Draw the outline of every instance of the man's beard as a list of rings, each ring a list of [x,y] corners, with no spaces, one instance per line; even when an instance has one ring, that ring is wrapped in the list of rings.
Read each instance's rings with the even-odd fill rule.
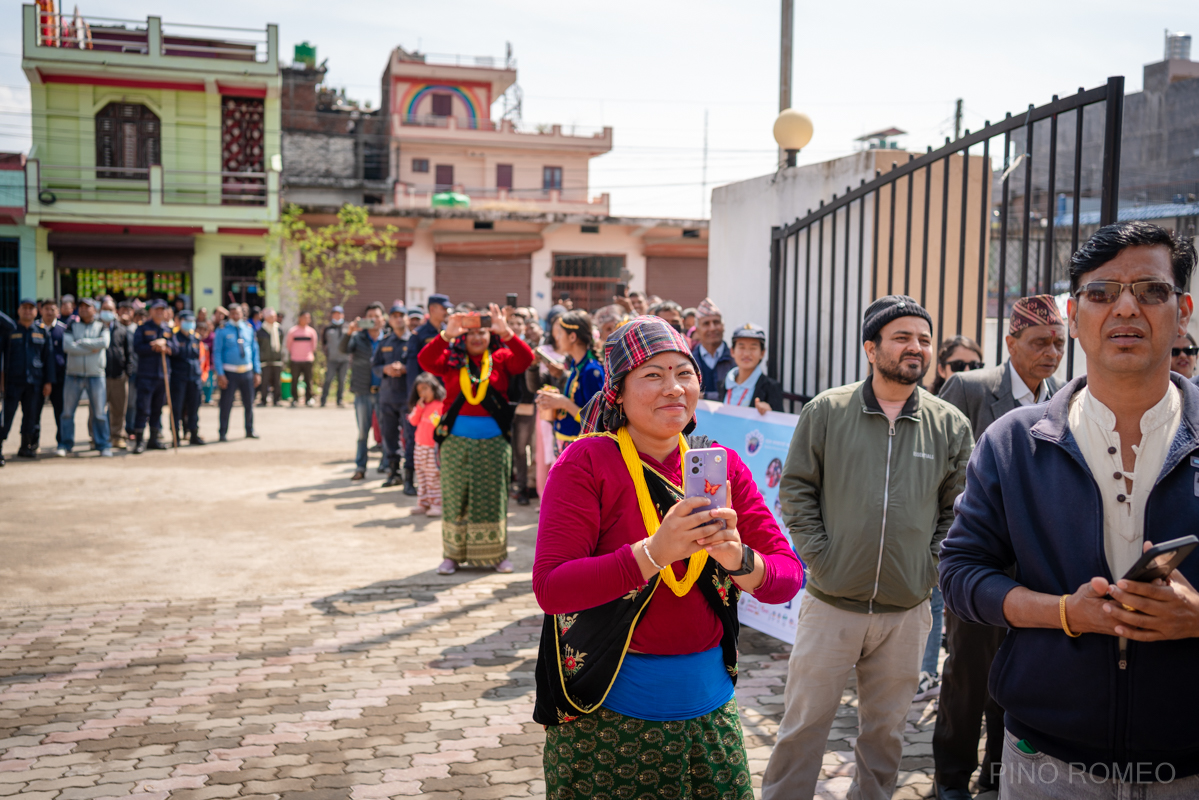
[[[888,361],[878,358],[874,366],[876,371],[886,379],[902,385],[909,385],[919,383],[928,371],[929,363],[921,359],[921,365],[918,369],[904,366],[902,359],[898,361]]]

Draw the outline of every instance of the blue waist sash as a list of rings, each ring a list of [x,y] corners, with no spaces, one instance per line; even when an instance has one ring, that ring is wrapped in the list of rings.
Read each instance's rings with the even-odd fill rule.
[[[703,652],[680,655],[658,655],[627,653],[616,679],[603,703],[605,708],[627,716],[654,721],[687,720],[711,713],[727,703],[734,696],[734,686],[724,663],[721,646]]]

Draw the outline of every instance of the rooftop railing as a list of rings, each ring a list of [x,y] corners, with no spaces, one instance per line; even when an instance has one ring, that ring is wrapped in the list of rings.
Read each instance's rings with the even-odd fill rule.
[[[38,10],[36,26],[36,45],[46,47],[149,55],[154,42],[158,43],[159,55],[206,58],[263,63],[270,61],[270,43],[269,28],[258,29],[160,22],[155,16],[145,20],[136,20],[47,12]]]

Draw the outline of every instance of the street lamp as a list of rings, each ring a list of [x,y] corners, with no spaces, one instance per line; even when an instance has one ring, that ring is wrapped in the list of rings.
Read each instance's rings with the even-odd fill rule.
[[[813,124],[808,116],[791,108],[782,111],[777,118],[773,127],[773,135],[780,148],[786,152],[786,167],[795,167],[797,153],[809,143],[813,134]]]

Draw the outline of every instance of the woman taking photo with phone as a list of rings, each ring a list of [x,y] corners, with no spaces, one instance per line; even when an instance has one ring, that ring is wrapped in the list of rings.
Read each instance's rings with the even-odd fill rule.
[[[534,719],[548,727],[544,763],[548,798],[659,795],[669,787],[683,797],[754,797],[734,694],[737,671],[737,601],[742,590],[771,605],[791,600],[803,584],[803,569],[764,503],[749,472],[735,453],[726,449],[728,508],[705,511],[706,498],[683,499],[682,459],[693,442],[688,441],[700,392],[699,372],[684,337],[660,318],[637,317],[617,330],[606,345],[604,389],[582,410],[582,434],[554,464],[543,496],[533,577],[535,595],[546,614],[536,671],[537,689]]]
[[[507,399],[508,382],[533,364],[533,353],[526,343],[514,335],[497,305],[490,305],[490,327],[482,327],[483,318],[470,312],[449,315],[445,329],[418,353],[420,368],[441,378],[446,388],[445,411],[436,424],[434,438],[440,446],[441,470],[443,551],[445,559],[437,570],[441,574],[453,574],[461,564],[494,567],[497,572],[513,572],[507,553],[506,522],[509,478],[512,467],[512,451],[509,441],[513,410]]]

